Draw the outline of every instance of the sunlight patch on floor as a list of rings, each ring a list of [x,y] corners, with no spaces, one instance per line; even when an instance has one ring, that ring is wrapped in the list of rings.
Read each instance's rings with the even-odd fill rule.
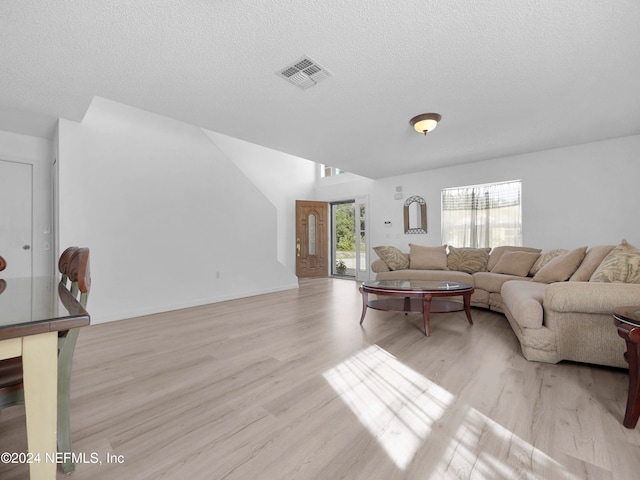
[[[390,354],[376,345],[372,345],[323,374],[326,379],[400,469],[405,469],[409,464],[431,430],[432,426],[443,414],[454,398],[450,393],[398,361]]]
[[[436,422],[442,419],[453,432],[446,445],[439,446],[442,453],[440,461],[431,473],[452,475],[456,478],[468,478],[472,475],[478,478],[536,478],[537,474],[552,478],[579,480],[579,476],[571,474],[563,465],[482,413],[466,405],[454,405],[456,397],[435,383],[403,364],[388,352],[376,345],[372,345],[324,373],[324,377],[384,450],[398,468],[405,470],[412,461],[416,453],[425,443]]]
[[[459,428],[451,438],[436,471],[454,475],[458,478],[468,478],[472,473],[479,478],[522,478],[533,479],[542,478],[572,480],[579,480],[583,477],[571,473],[560,463],[487,416],[472,408],[466,407],[466,414],[462,410]],[[496,456],[495,452],[500,452],[500,456]]]

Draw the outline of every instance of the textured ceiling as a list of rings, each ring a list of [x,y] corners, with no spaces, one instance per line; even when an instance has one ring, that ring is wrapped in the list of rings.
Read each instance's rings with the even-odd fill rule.
[[[346,2],[342,0],[174,0],[170,1],[2,0],[0,8],[0,129],[41,136],[50,135],[55,117],[81,121],[93,96],[99,96],[372,178],[378,178],[457,164],[640,133],[640,2],[636,0],[548,0],[404,1]],[[274,73],[306,54],[332,73],[332,77],[307,90],[300,90]],[[409,118],[424,112],[439,112],[443,118],[438,128],[425,137],[410,129]]]

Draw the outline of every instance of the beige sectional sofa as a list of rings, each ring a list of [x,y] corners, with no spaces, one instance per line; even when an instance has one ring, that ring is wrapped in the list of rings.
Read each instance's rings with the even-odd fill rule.
[[[620,306],[640,304],[640,250],[624,241],[619,246],[603,245],[590,248],[584,247],[569,251],[559,249],[544,251],[534,248],[505,246],[492,249],[460,249],[452,247],[423,247],[410,244],[410,253],[404,253],[393,247],[378,247],[374,249],[380,258],[372,263],[372,269],[376,274],[376,279],[452,280],[466,282],[475,287],[471,305],[504,313],[521,345],[523,355],[529,360],[553,363],[566,360],[627,368],[624,358],[625,343],[617,334],[612,318],[613,309]]]

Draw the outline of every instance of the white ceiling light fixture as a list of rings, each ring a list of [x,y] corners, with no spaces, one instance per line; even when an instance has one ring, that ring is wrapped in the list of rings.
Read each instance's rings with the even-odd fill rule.
[[[306,56],[303,56],[291,64],[275,73],[300,89],[305,90],[314,86],[321,81],[331,76],[330,72],[313,60]]]
[[[414,117],[410,120],[410,124],[414,127],[416,131],[425,135],[436,128],[438,123],[441,119],[441,115],[437,113],[424,113],[426,114],[421,114]]]

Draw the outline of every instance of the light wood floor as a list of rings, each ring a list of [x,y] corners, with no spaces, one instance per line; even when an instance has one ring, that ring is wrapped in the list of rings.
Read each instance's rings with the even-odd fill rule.
[[[72,423],[75,452],[91,462],[93,453],[103,464],[80,463],[72,478],[83,479],[375,479],[638,479],[640,475],[640,428],[631,431],[622,426],[628,379],[626,371],[568,363],[550,365],[526,361],[504,316],[473,308],[474,326],[469,325],[463,312],[433,316],[431,338],[422,334],[419,316],[369,310],[362,329],[358,324],[362,305],[357,283],[347,280],[315,279],[301,281],[301,289],[88,327],[81,332],[74,361]],[[0,412],[0,451],[26,451],[23,407],[16,407]],[[0,464],[0,480],[27,479],[27,467]],[[120,455],[123,463],[106,463],[107,454]]]

